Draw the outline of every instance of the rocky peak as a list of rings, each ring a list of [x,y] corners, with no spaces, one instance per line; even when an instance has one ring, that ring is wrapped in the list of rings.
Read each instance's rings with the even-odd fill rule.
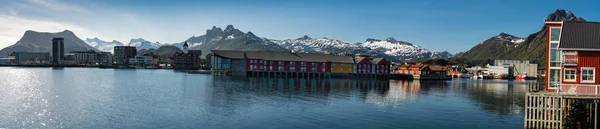
[[[392,43],[394,43],[399,42],[397,40],[391,37],[390,37],[385,40]]]
[[[146,42],[146,40],[142,38],[140,38],[134,39],[136,38],[132,39],[131,38],[130,43],[139,42]]]
[[[229,32],[234,30],[236,29],[232,26],[234,25],[227,25],[224,31],[225,32]]]
[[[206,35],[209,36],[215,36],[220,35],[224,32],[223,31],[221,28],[214,26],[213,25],[212,29],[210,29],[206,30]]]
[[[247,33],[246,32],[247,37],[258,37],[250,31]]]
[[[365,40],[367,41],[365,42],[371,42],[382,41],[378,39],[369,38]]]
[[[571,11],[566,11],[562,9],[558,9],[553,13],[549,14],[545,20],[548,21],[585,21],[584,19],[580,17],[576,17]]]
[[[298,40],[311,40],[312,38],[306,35],[303,35],[305,36],[295,39]]]

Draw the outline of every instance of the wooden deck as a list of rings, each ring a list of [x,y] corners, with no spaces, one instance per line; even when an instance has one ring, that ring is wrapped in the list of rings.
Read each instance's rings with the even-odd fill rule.
[[[600,95],[594,94],[575,94],[571,92],[548,92],[543,89],[543,84],[530,84],[528,87],[528,92],[525,98],[525,105],[524,128],[533,129],[551,129],[574,128],[598,128],[598,122],[597,115],[600,115],[597,109],[600,102]]]

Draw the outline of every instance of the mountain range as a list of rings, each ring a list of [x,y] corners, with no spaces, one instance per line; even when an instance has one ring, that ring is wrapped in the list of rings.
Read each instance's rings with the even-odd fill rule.
[[[83,51],[92,49],[93,50],[99,50],[89,45],[85,42],[76,36],[73,32],[67,30],[60,32],[54,33],[42,32],[38,32],[29,30],[24,33],[22,38],[14,44],[0,50],[0,57],[5,57],[13,52],[17,51],[40,52],[50,52],[52,44],[51,43],[52,38],[57,37],[63,37],[65,41],[64,48],[65,52],[74,51]]]
[[[179,43],[163,44],[157,42],[153,43],[142,38],[131,39],[127,45],[115,40],[110,42],[104,41],[97,38],[88,38],[84,41],[78,38],[73,32],[66,30],[62,32],[52,33],[30,31],[26,31],[22,38],[15,44],[0,50],[0,56],[5,56],[15,51],[49,52],[51,47],[50,40],[54,37],[64,37],[66,42],[65,47],[66,51],[83,50],[87,50],[91,49],[105,51],[112,51],[112,47],[120,45],[136,46],[138,50],[147,49],[145,50],[156,49],[165,45],[172,45],[181,49],[184,42],[188,42],[191,50],[203,50],[203,57],[211,50],[235,50],[258,51],[276,51],[281,52],[285,51],[315,53],[352,54],[360,53],[369,54],[378,57],[383,57],[397,61],[415,61],[421,59],[457,57],[475,60],[510,59],[529,60],[544,65],[546,45],[547,30],[544,26],[537,32],[533,33],[526,37],[519,37],[505,33],[501,33],[482,42],[467,51],[458,53],[454,55],[446,51],[433,51],[411,43],[390,38],[384,40],[368,38],[363,42],[355,43],[350,43],[335,39],[324,38],[313,38],[306,35],[295,39],[291,39],[279,40],[260,37],[251,32],[244,32],[229,25],[224,29],[214,26],[206,31],[204,35],[197,36],[193,36]],[[559,9],[547,16],[545,20],[552,21],[585,21],[583,18],[575,16],[572,12]],[[169,47],[165,51],[173,50],[178,51]]]
[[[475,60],[508,59],[513,60],[529,60],[535,63],[538,63],[540,67],[545,66],[546,62],[545,60],[547,47],[547,30],[545,26],[542,26],[540,30],[524,38],[516,37],[509,34],[501,33],[497,36],[495,36],[475,46],[469,50],[463,53],[458,53],[459,57]],[[545,20],[548,21],[586,21],[580,17],[576,17],[572,12],[559,9],[554,12],[548,15]]]

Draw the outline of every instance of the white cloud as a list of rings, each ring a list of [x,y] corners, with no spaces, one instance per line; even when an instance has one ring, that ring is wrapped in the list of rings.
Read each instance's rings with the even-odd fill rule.
[[[29,19],[17,16],[0,15],[0,30],[0,45],[0,49],[11,45],[17,42],[23,35],[26,30],[32,30],[40,32],[60,32],[66,30],[70,30],[74,32],[79,38],[96,37],[98,36],[98,34],[87,29],[83,27],[71,24],[66,23],[62,23],[51,21]]]
[[[72,4],[62,2],[58,0],[25,0],[27,3],[50,10],[57,11],[71,12],[88,13],[89,11],[89,10],[80,6]]]

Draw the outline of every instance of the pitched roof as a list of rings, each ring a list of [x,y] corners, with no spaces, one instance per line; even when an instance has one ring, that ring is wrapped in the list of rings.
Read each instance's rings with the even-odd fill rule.
[[[434,71],[446,71],[447,69],[448,68],[444,66],[432,65],[428,67],[431,69],[429,70]]]
[[[264,60],[285,61],[292,61],[315,62],[326,62],[347,63],[354,63],[353,57],[349,56],[341,56],[326,54],[304,53],[277,52],[255,51],[244,51],[222,50],[211,50],[213,54],[223,57],[234,59],[244,59],[245,57],[248,59],[260,59]]]
[[[374,64],[378,64],[382,61],[386,61],[385,60],[384,58],[374,58],[373,60]]]
[[[563,28],[561,34],[559,49],[600,49],[600,22],[563,22]]]

